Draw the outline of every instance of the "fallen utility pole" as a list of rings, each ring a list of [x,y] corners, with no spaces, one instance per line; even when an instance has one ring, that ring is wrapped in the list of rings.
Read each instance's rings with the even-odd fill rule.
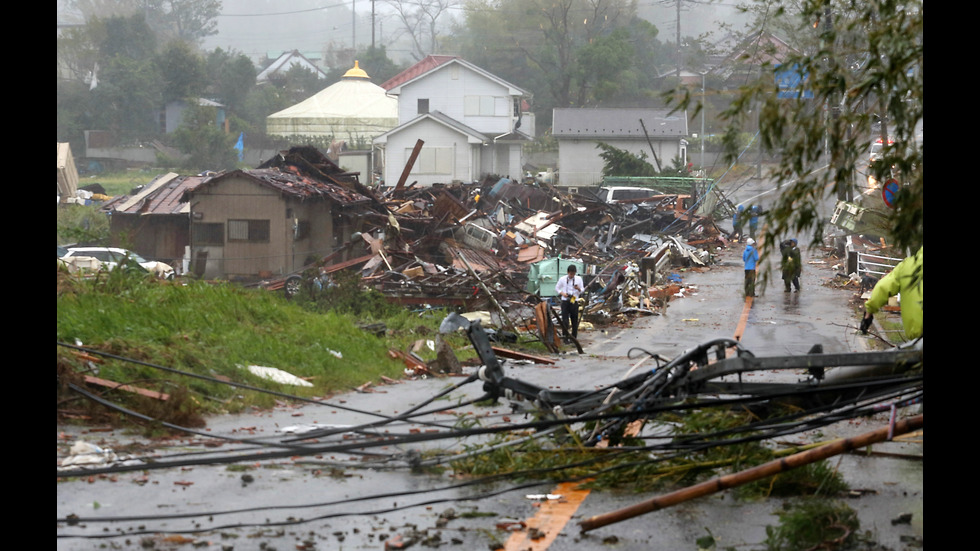
[[[822,446],[736,473],[720,477],[606,514],[593,516],[580,523],[582,533],[604,526],[675,505],[679,503],[751,482],[794,468],[825,459],[829,457],[890,439],[892,436],[917,430],[923,426],[923,414],[895,422],[894,426],[889,426],[851,438],[835,441]]]
[[[639,120],[640,123],[647,141],[651,148],[657,167],[658,173],[663,171],[658,157],[655,149],[650,139],[646,128],[644,123],[642,119]]]
[[[502,325],[517,334],[517,330],[514,326],[506,312],[501,306],[489,289],[479,277],[473,269],[462,253],[458,251],[453,251],[465,265],[468,272],[476,281],[482,290],[487,294],[488,298],[501,317]]]

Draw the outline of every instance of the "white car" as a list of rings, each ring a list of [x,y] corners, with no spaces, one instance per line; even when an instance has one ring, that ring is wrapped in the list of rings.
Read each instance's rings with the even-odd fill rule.
[[[162,279],[172,279],[176,276],[174,269],[166,263],[147,260],[135,253],[122,248],[100,247],[69,247],[67,253],[60,257],[64,260],[74,257],[89,257],[97,259],[101,264],[102,268],[109,270],[113,269],[127,257],[149,272]]]

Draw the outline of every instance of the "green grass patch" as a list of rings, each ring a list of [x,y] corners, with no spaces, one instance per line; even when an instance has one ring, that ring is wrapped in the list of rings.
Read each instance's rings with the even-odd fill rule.
[[[150,183],[154,178],[171,171],[167,169],[135,169],[109,173],[104,173],[81,176],[78,183],[79,188],[92,184],[99,183],[106,191],[106,195],[112,197],[128,194],[133,188]]]
[[[777,527],[766,526],[767,538],[765,542],[768,551],[792,551],[812,549],[848,549],[864,537],[858,531],[860,524],[856,512],[845,503],[836,500],[818,499],[811,498],[792,504],[787,504],[787,508],[776,513],[781,521]]]
[[[403,378],[406,364],[389,356],[389,349],[407,350],[419,339],[434,339],[441,317],[422,318],[401,308],[353,313],[326,308],[312,309],[303,304],[285,299],[282,294],[258,289],[249,289],[230,283],[212,283],[191,279],[169,282],[112,271],[84,281],[59,270],[57,309],[57,341],[77,344],[127,359],[102,358],[98,363],[80,356],[72,349],[58,345],[59,382],[77,382],[85,374],[170,394],[175,398],[161,408],[161,402],[118,390],[102,391],[106,398],[168,422],[193,426],[195,417],[211,413],[238,412],[250,406],[271,407],[280,397],[228,385],[227,381],[307,398],[348,391],[367,382],[379,382],[380,377]],[[312,387],[281,384],[256,376],[241,367],[253,365],[277,368],[312,383]],[[362,330],[358,325],[377,319],[392,328],[383,338]],[[83,407],[70,392],[59,394],[59,411]],[[465,334],[446,337],[454,351],[467,345]],[[436,353],[423,346],[417,353],[424,361],[434,358]],[[196,374],[208,379],[188,377],[155,366]],[[347,290],[356,295],[362,292],[355,288]]]

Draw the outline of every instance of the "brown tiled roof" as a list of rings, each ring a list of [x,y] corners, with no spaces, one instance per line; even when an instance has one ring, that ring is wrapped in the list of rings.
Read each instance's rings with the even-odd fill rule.
[[[437,67],[454,59],[459,59],[459,56],[447,55],[430,55],[380,85],[384,90],[390,90],[395,87],[415,78]]]

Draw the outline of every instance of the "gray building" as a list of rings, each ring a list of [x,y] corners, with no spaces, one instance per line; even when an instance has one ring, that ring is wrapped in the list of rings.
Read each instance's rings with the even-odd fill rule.
[[[687,152],[688,122],[686,112],[671,113],[669,109],[589,108],[562,108],[553,110],[553,126],[552,133],[558,143],[558,182],[562,187],[591,186],[601,184],[604,162],[596,143],[602,142],[616,148],[638,155],[644,154],[649,162],[656,167],[658,158],[661,166],[665,168],[671,166],[673,158],[678,157],[687,164]]]

